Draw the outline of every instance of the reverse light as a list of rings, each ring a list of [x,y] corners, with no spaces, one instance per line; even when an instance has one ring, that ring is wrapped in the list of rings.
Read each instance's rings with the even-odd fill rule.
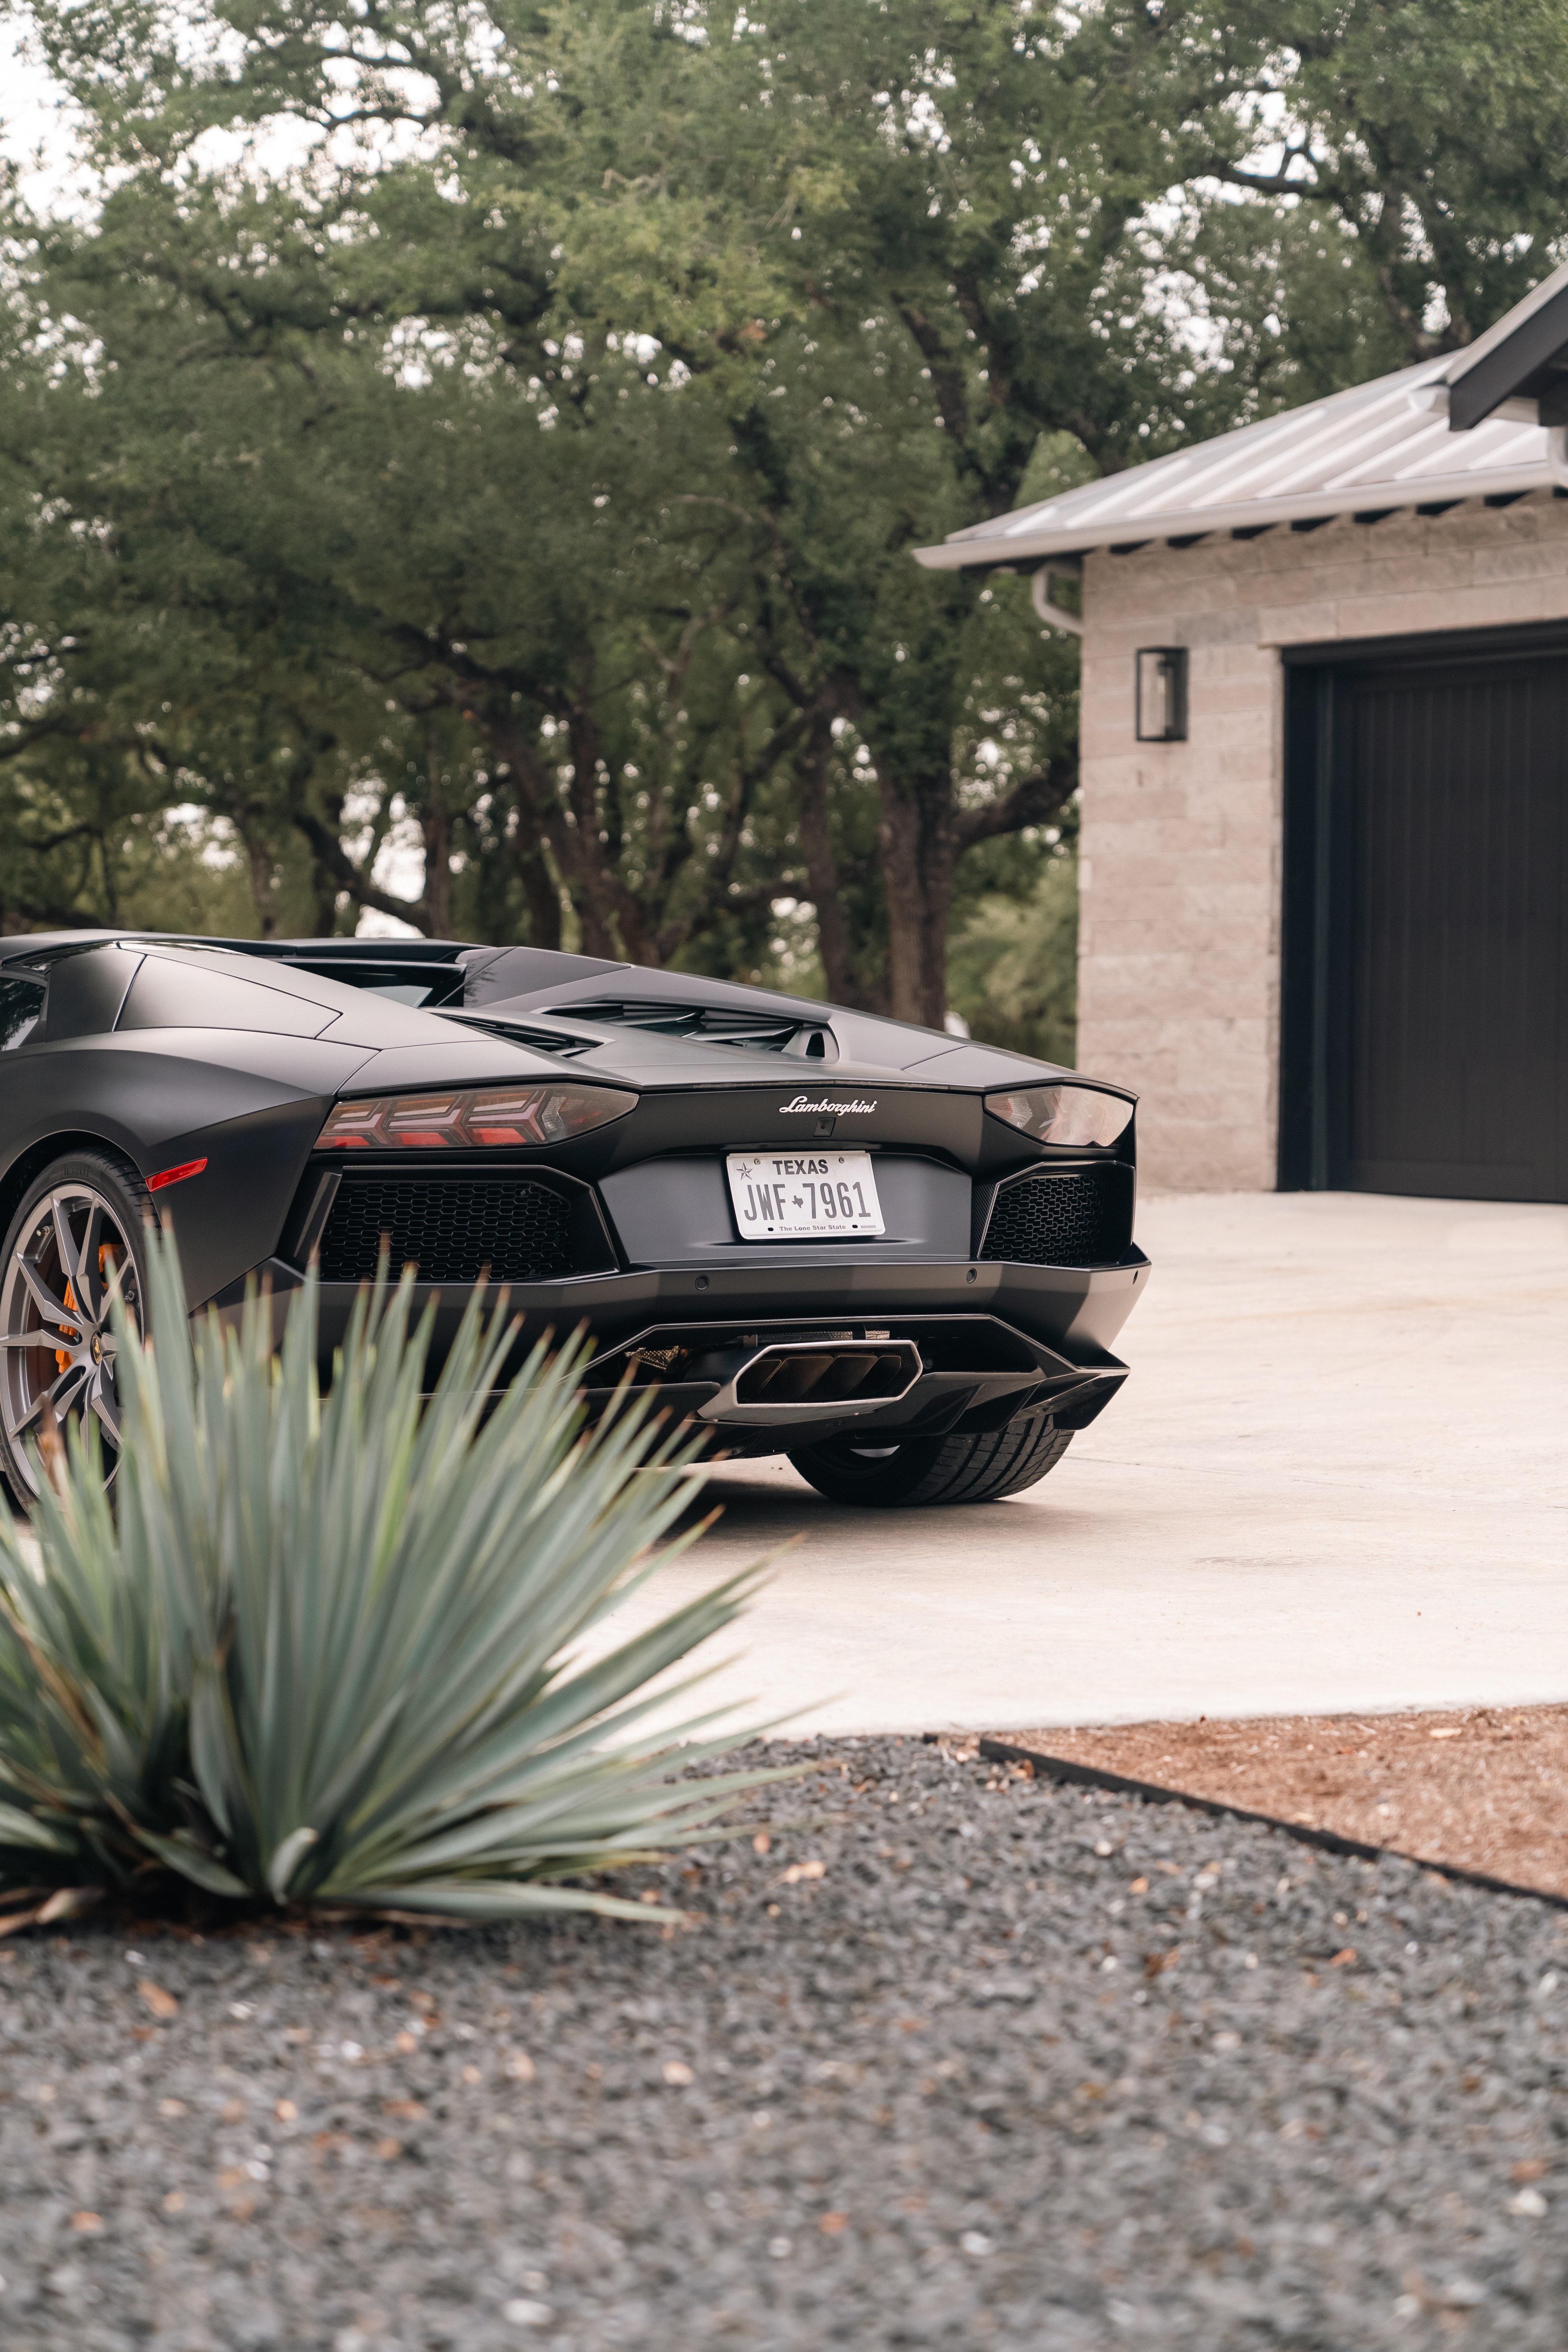
[[[595,1086],[540,1086],[490,1089],[461,1089],[437,1094],[350,1099],[337,1105],[317,1139],[317,1149],[372,1148],[438,1150],[543,1146],[563,1142],[628,1113],[638,1099],[628,1090]]]
[[[1082,1086],[1058,1085],[986,1095],[984,1106],[988,1112],[1040,1142],[1072,1147],[1107,1146],[1120,1139],[1132,1118],[1134,1104],[1121,1097]]]

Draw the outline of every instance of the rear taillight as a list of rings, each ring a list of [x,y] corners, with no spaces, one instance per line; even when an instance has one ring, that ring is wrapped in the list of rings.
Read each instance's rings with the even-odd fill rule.
[[[317,1140],[317,1149],[368,1148],[431,1150],[538,1147],[559,1143],[627,1114],[638,1100],[628,1089],[585,1086],[541,1086],[350,1099],[340,1104],[329,1117]]]
[[[1134,1104],[1122,1097],[1084,1086],[1061,1084],[985,1096],[984,1109],[1013,1127],[1046,1144],[1072,1147],[1108,1146],[1119,1140],[1133,1117]]]

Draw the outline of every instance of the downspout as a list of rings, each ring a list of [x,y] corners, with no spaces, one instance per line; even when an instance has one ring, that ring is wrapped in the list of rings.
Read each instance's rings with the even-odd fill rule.
[[[1555,425],[1547,428],[1548,467],[1554,484],[1563,489],[1568,489],[1568,425]]]
[[[1075,556],[1047,560],[1032,575],[1030,583],[1031,602],[1037,615],[1046,624],[1079,637],[1083,637],[1085,626],[1083,619],[1056,601],[1054,593],[1055,582],[1059,578],[1081,578],[1081,560]]]

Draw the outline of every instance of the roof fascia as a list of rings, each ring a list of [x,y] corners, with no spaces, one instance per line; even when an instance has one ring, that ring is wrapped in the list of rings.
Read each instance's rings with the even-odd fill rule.
[[[1533,379],[1568,351],[1568,264],[1552,272],[1535,289],[1454,360],[1445,373],[1449,389],[1449,429],[1469,431],[1494,413],[1501,402],[1523,394]],[[1565,419],[1542,415],[1542,423],[1562,422]]]

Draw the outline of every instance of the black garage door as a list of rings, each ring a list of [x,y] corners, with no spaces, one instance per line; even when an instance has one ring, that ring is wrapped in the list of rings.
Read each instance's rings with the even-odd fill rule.
[[[1281,1183],[1501,1201],[1568,1199],[1568,638],[1558,629],[1289,655]]]

